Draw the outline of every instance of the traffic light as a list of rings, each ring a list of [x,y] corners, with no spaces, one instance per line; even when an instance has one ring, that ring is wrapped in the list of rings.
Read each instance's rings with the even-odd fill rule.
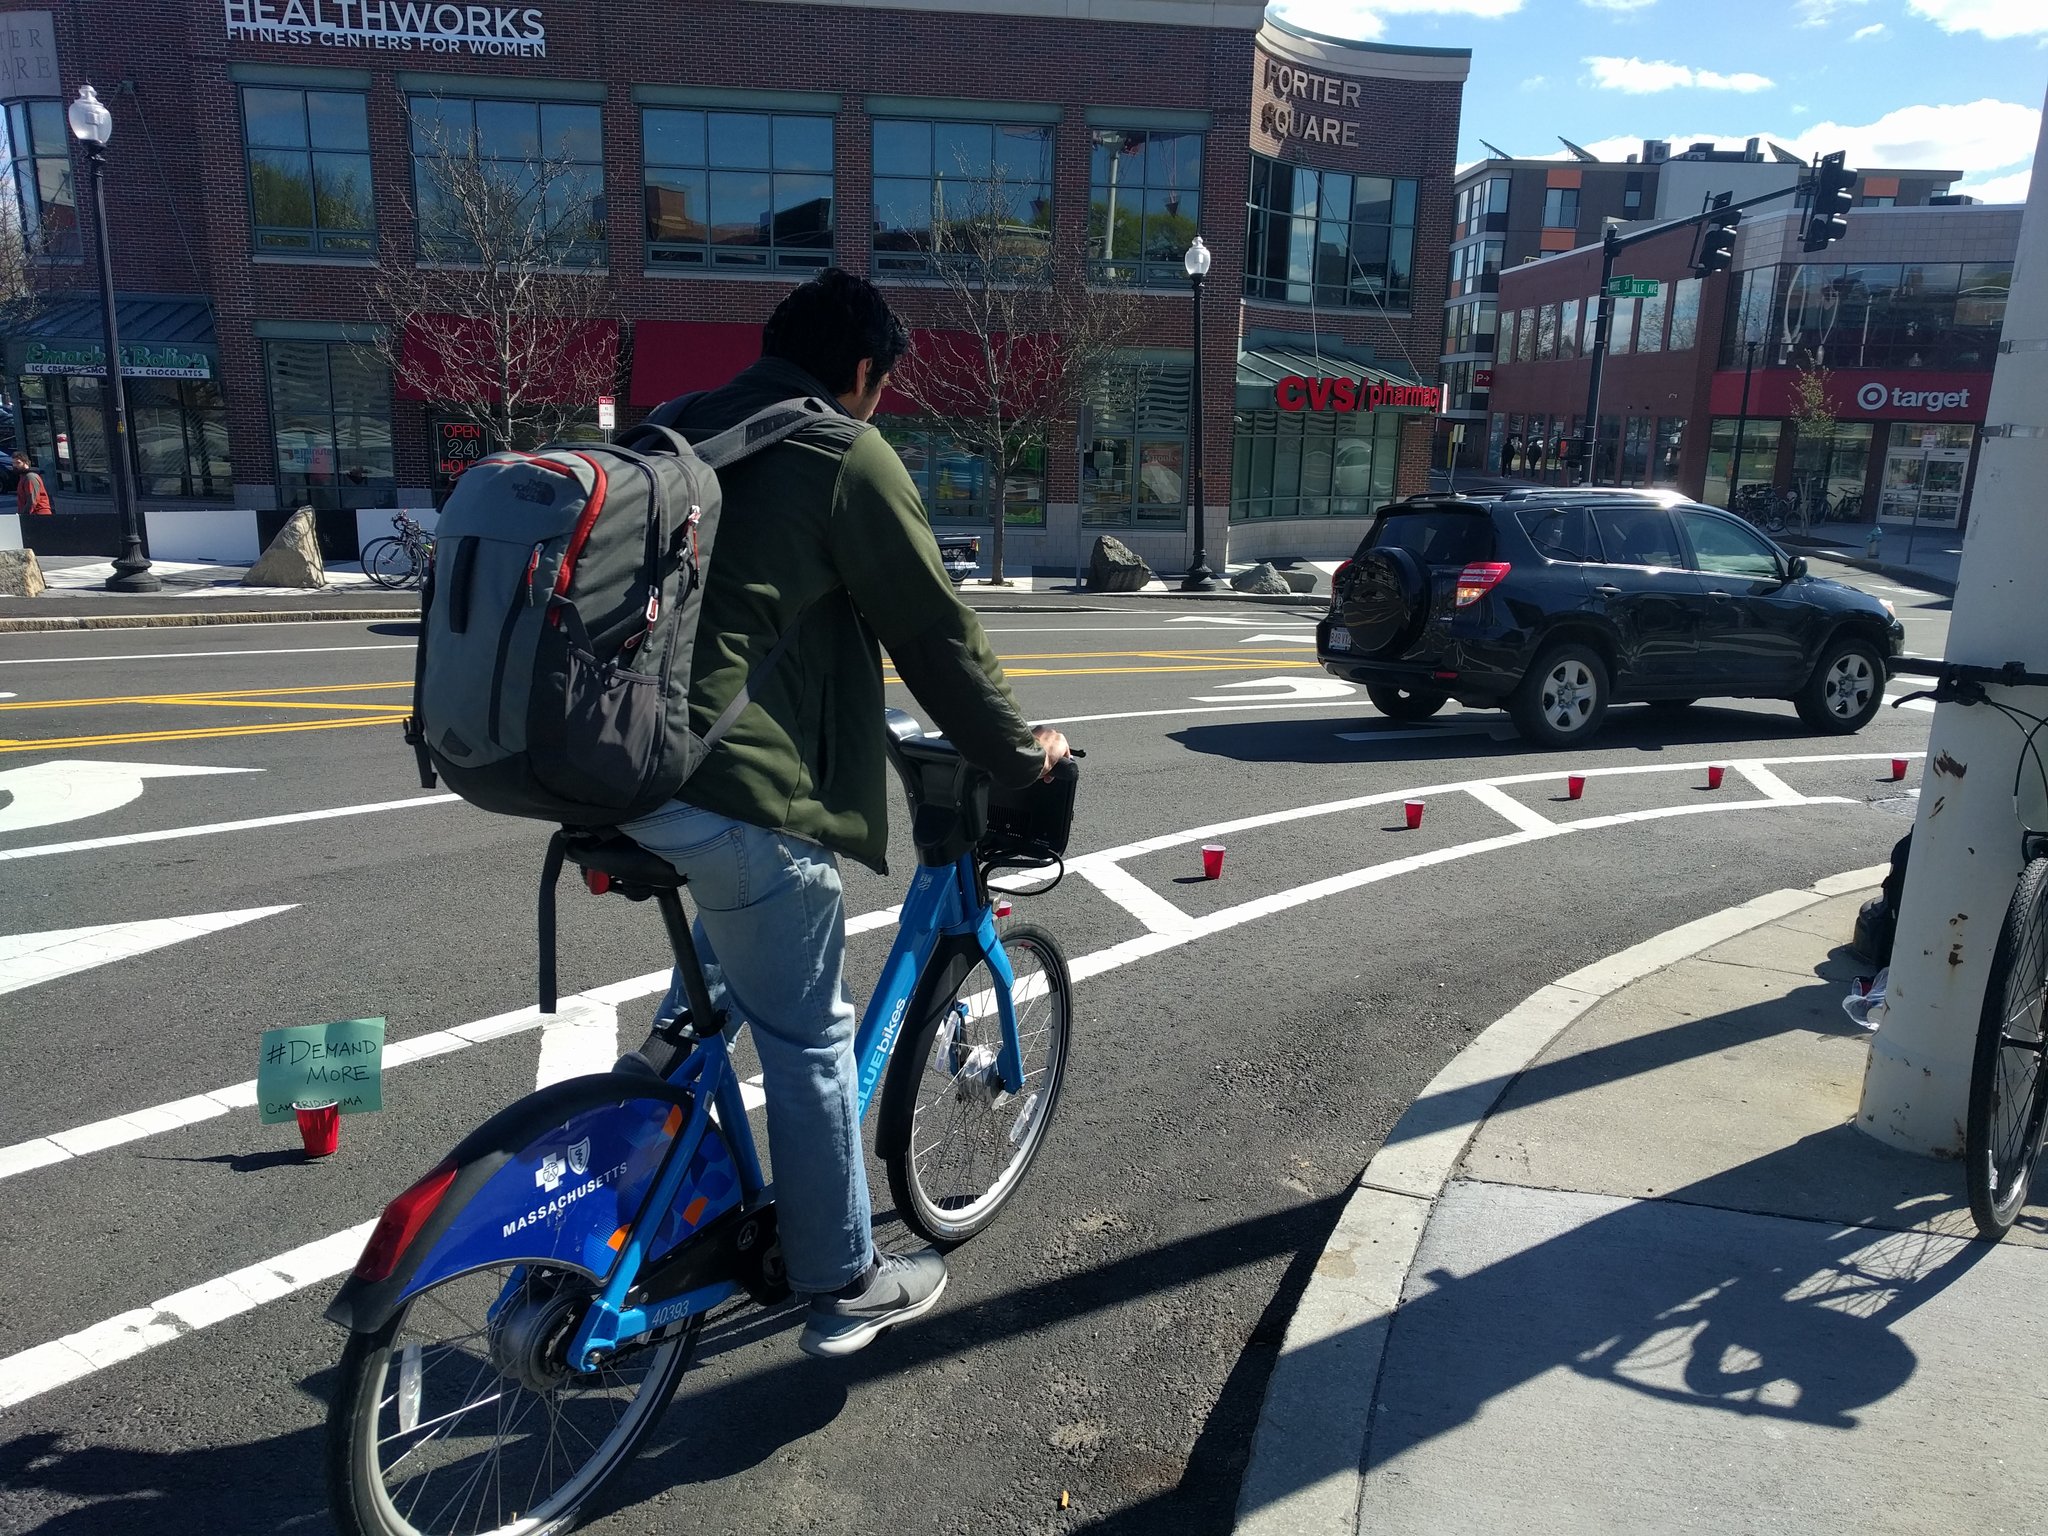
[[[1811,211],[1805,230],[1803,248],[1807,253],[1823,250],[1847,233],[1846,213],[1853,203],[1858,173],[1845,165],[1845,153],[1836,151],[1821,158],[1813,182]]]
[[[1741,216],[1739,211],[1732,211],[1703,226],[1698,253],[1692,265],[1693,273],[1702,277],[1729,270],[1733,262],[1737,229]]]

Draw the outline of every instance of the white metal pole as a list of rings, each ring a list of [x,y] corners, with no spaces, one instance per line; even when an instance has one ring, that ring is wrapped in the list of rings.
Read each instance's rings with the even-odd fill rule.
[[[2020,866],[2020,830],[2011,793],[2023,735],[1990,707],[1943,704],[1934,716],[1887,991],[1887,1011],[1871,1050],[1858,1121],[1863,1131],[1891,1145],[1936,1156],[1962,1151],[1973,1043],[1993,949]],[[2043,123],[1991,388],[1979,472],[1948,634],[1946,660],[1992,667],[2019,660],[2029,672],[2048,672],[2048,519],[2041,510],[2040,488],[2048,483],[2048,112]],[[1991,697],[2039,715],[2048,713],[2048,690],[1991,687]]]

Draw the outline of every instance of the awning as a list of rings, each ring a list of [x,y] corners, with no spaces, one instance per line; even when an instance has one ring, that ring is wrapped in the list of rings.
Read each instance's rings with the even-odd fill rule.
[[[206,299],[141,295],[117,296],[115,305],[124,376],[135,378],[210,380],[219,374],[213,311]],[[15,374],[104,376],[106,369],[102,312],[97,296],[60,300],[39,311],[8,340],[8,363]]]
[[[898,380],[914,380],[924,404],[892,385],[884,394],[880,408],[882,414],[945,417],[981,416],[989,411],[989,367],[979,334],[948,329],[913,329],[909,354],[896,372]],[[1003,378],[1005,399],[1012,407],[1035,409],[1045,396],[1061,394],[1061,357],[1048,335],[995,333],[987,339],[996,356],[995,371]]]
[[[410,316],[404,323],[395,393],[402,399],[472,403],[495,402],[499,397],[496,337],[484,317],[430,314]],[[619,326],[615,319],[585,320],[565,328],[559,336],[521,335],[517,341],[521,370],[538,378],[536,387],[525,392],[525,399],[538,404],[595,404],[597,396],[613,392],[616,378]]]
[[[633,365],[628,400],[634,407],[651,408],[682,394],[721,386],[760,358],[762,325],[753,323],[646,321],[636,324]]]
[[[1236,375],[1236,404],[1239,409],[1278,409],[1291,412],[1315,411],[1433,413],[1441,408],[1441,389],[1360,361],[1280,346],[1240,351]]]

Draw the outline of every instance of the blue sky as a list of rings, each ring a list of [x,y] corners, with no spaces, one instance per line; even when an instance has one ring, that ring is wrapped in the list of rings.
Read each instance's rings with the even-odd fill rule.
[[[1468,47],[1473,53],[1459,149],[1460,164],[1485,157],[1481,137],[1517,156],[1563,155],[1559,134],[1607,158],[1620,158],[1647,137],[1670,139],[1676,148],[1708,137],[1730,147],[1758,134],[1803,155],[1845,149],[1851,165],[1961,167],[1960,189],[2000,203],[2025,199],[2048,78],[2048,0],[1377,0],[1290,0],[1276,8],[1306,26],[1394,44]]]

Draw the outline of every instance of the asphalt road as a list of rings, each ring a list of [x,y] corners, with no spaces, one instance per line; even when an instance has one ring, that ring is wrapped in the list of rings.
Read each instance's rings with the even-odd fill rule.
[[[588,1529],[614,1536],[636,1531],[1225,1532],[1274,1350],[1346,1188],[1410,1098],[1474,1032],[1554,977],[1668,927],[1772,889],[1879,862],[1908,826],[1912,802],[1881,759],[1924,748],[1928,714],[1887,710],[1857,738],[1811,738],[1786,704],[1706,704],[1676,722],[1618,708],[1594,748],[1569,757],[1525,750],[1496,714],[1450,712],[1422,731],[1385,721],[1314,667],[1308,611],[1153,602],[987,618],[1026,708],[1088,748],[1075,852],[1122,851],[1020,905],[1083,959],[1069,1086],[1047,1150],[1003,1221],[952,1257],[953,1285],[936,1313],[843,1363],[800,1356],[791,1313],[738,1312],[718,1325],[645,1456],[607,1492]],[[322,1417],[342,1339],[319,1315],[361,1239],[344,1238],[492,1109],[611,1048],[517,1028],[387,1070],[383,1113],[348,1118],[339,1157],[314,1165],[226,1091],[253,1076],[262,1028],[383,1015],[395,1043],[521,1010],[532,1002],[532,900],[545,828],[488,816],[420,789],[394,723],[409,688],[411,634],[401,626],[337,623],[0,637],[0,1107],[0,1195],[9,1213],[0,1280],[0,1533],[323,1531]],[[650,912],[563,885],[563,990],[590,989],[656,971],[665,952]],[[1915,652],[1939,654],[1948,603],[1845,572],[1900,605]],[[894,905],[912,859],[899,827],[891,877],[847,871],[851,914]],[[851,943],[862,995],[889,938],[878,926]],[[619,1006],[618,1044],[636,1042],[652,996]],[[1200,882],[1200,842],[1228,844],[1223,879]],[[1705,762],[1766,763],[1703,789]],[[1423,827],[1401,829],[1400,800],[1425,788]],[[1567,770],[1595,769],[1584,802],[1562,800]],[[60,950],[30,936],[105,926]]]

